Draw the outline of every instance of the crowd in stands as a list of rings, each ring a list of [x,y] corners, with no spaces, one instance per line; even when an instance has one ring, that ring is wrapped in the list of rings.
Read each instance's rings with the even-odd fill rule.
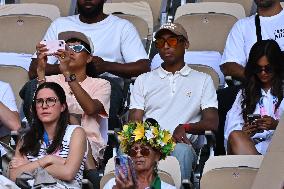
[[[133,24],[112,14],[108,15],[102,12],[106,0],[77,0],[78,14],[66,17],[60,17],[53,21],[47,30],[42,40],[35,44],[35,52],[32,57],[28,73],[31,80],[24,86],[22,93],[29,92],[23,100],[23,115],[16,105],[15,95],[9,83],[0,80],[0,138],[1,156],[6,155],[4,144],[10,144],[10,131],[18,131],[19,135],[14,156],[9,164],[9,178],[21,187],[30,172],[32,182],[27,185],[51,186],[55,188],[81,188],[83,175],[93,183],[94,188],[99,187],[96,174],[101,166],[108,140],[108,129],[119,128],[118,137],[120,144],[119,153],[127,154],[133,164],[127,164],[126,171],[121,168],[115,170],[114,177],[107,182],[104,188],[122,189],[131,188],[176,188],[160,179],[157,168],[158,162],[170,155],[175,157],[180,164],[181,179],[189,182],[190,187],[194,187],[192,183],[199,152],[206,140],[203,134],[208,131],[221,132],[227,154],[253,155],[265,155],[283,112],[284,42],[284,12],[279,0],[254,0],[257,7],[257,14],[238,20],[232,28],[228,36],[220,63],[222,81],[225,85],[224,76],[231,76],[235,85],[216,90],[211,75],[192,69],[185,59],[190,43],[190,35],[181,24],[168,22],[162,25],[155,31],[153,43],[157,51],[158,61],[151,64],[137,31]],[[136,77],[131,89],[128,123],[123,126],[118,116],[125,101],[123,87],[124,79]],[[50,54],[44,41],[61,40],[65,41],[65,48]],[[226,107],[224,122],[219,121],[218,108],[220,104]],[[20,117],[27,120],[29,129],[23,132]],[[34,175],[45,175],[40,180]]]

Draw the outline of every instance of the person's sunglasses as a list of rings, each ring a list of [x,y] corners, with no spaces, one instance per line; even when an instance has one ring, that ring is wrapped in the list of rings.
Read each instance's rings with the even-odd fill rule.
[[[84,50],[90,54],[91,54],[89,50],[83,45],[79,44],[80,45],[73,45],[67,46],[75,52],[78,53]]]
[[[164,47],[166,42],[168,42],[166,43],[170,46],[168,47],[175,48],[176,48],[178,44],[179,41],[183,39],[180,37],[170,37],[166,39],[160,38],[156,39],[155,42],[155,47],[159,49],[163,48]]]
[[[255,73],[258,74],[262,72],[263,71],[267,73],[272,73],[273,71],[272,67],[269,65],[265,65],[267,66],[257,66],[255,69]]]
[[[145,147],[141,147],[140,149],[138,148],[130,149],[128,155],[131,157],[136,157],[139,151],[140,151],[140,154],[145,157],[149,156],[150,152],[150,149],[149,149]]]
[[[45,99],[41,98],[35,99],[35,103],[37,107],[43,107],[44,102],[46,105],[46,106],[51,107],[52,107],[56,104],[57,100],[57,98],[55,97],[49,97]]]

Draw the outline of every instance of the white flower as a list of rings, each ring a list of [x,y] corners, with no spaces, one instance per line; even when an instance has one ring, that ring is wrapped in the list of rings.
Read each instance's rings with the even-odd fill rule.
[[[154,138],[154,135],[153,135],[151,130],[146,130],[145,137],[146,135],[147,140],[151,140],[150,139]]]

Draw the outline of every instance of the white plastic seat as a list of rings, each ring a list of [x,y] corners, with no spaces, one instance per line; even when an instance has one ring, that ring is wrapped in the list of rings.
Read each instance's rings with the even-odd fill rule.
[[[251,12],[253,5],[254,1],[252,0],[197,0],[197,2],[222,2],[233,3],[237,3],[243,6],[245,11],[246,16],[248,16],[252,13]]]
[[[75,14],[76,2],[78,1],[74,0],[16,0],[16,2],[21,3],[32,3],[45,4],[49,4],[54,5],[58,7],[60,11],[60,15],[62,16],[66,16],[73,15]]]
[[[0,7],[0,39],[1,43],[0,52],[7,52],[24,53],[31,54],[35,52],[35,48],[36,44],[40,41],[53,20],[60,16],[59,10],[56,6],[52,5],[34,4],[12,4],[10,5],[5,5]]]
[[[233,3],[209,2],[203,3],[188,3],[177,8],[174,22],[179,23],[185,28],[188,34],[190,46],[189,47],[190,50],[199,51],[217,51],[221,53],[223,52],[227,36],[232,27],[237,20],[245,17],[244,8],[239,4]]]
[[[19,95],[19,92],[26,82],[29,81],[28,73],[24,68],[17,66],[0,65],[0,80],[6,82],[10,84],[14,93],[15,96],[18,109],[20,110],[21,104],[22,104],[22,100]]]
[[[200,189],[217,189],[221,188],[240,189],[238,188],[246,189],[250,189],[252,185],[263,159],[263,155],[228,155],[226,156],[216,156],[209,158],[205,164],[203,171],[203,175],[200,182]]]

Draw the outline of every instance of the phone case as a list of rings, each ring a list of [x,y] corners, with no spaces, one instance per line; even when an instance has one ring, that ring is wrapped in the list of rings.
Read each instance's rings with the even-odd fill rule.
[[[54,55],[54,53],[55,53],[60,49],[65,50],[65,41],[63,40],[51,40],[49,41],[42,41],[41,43],[46,45],[46,47],[48,50],[47,54],[50,55]]]
[[[119,168],[125,176],[128,177],[128,174],[131,174],[133,181],[136,182],[136,174],[134,168],[133,162],[128,156],[124,155],[119,155],[114,158],[115,164],[115,175],[118,176],[119,174]],[[128,173],[127,165],[128,165],[131,173]]]

